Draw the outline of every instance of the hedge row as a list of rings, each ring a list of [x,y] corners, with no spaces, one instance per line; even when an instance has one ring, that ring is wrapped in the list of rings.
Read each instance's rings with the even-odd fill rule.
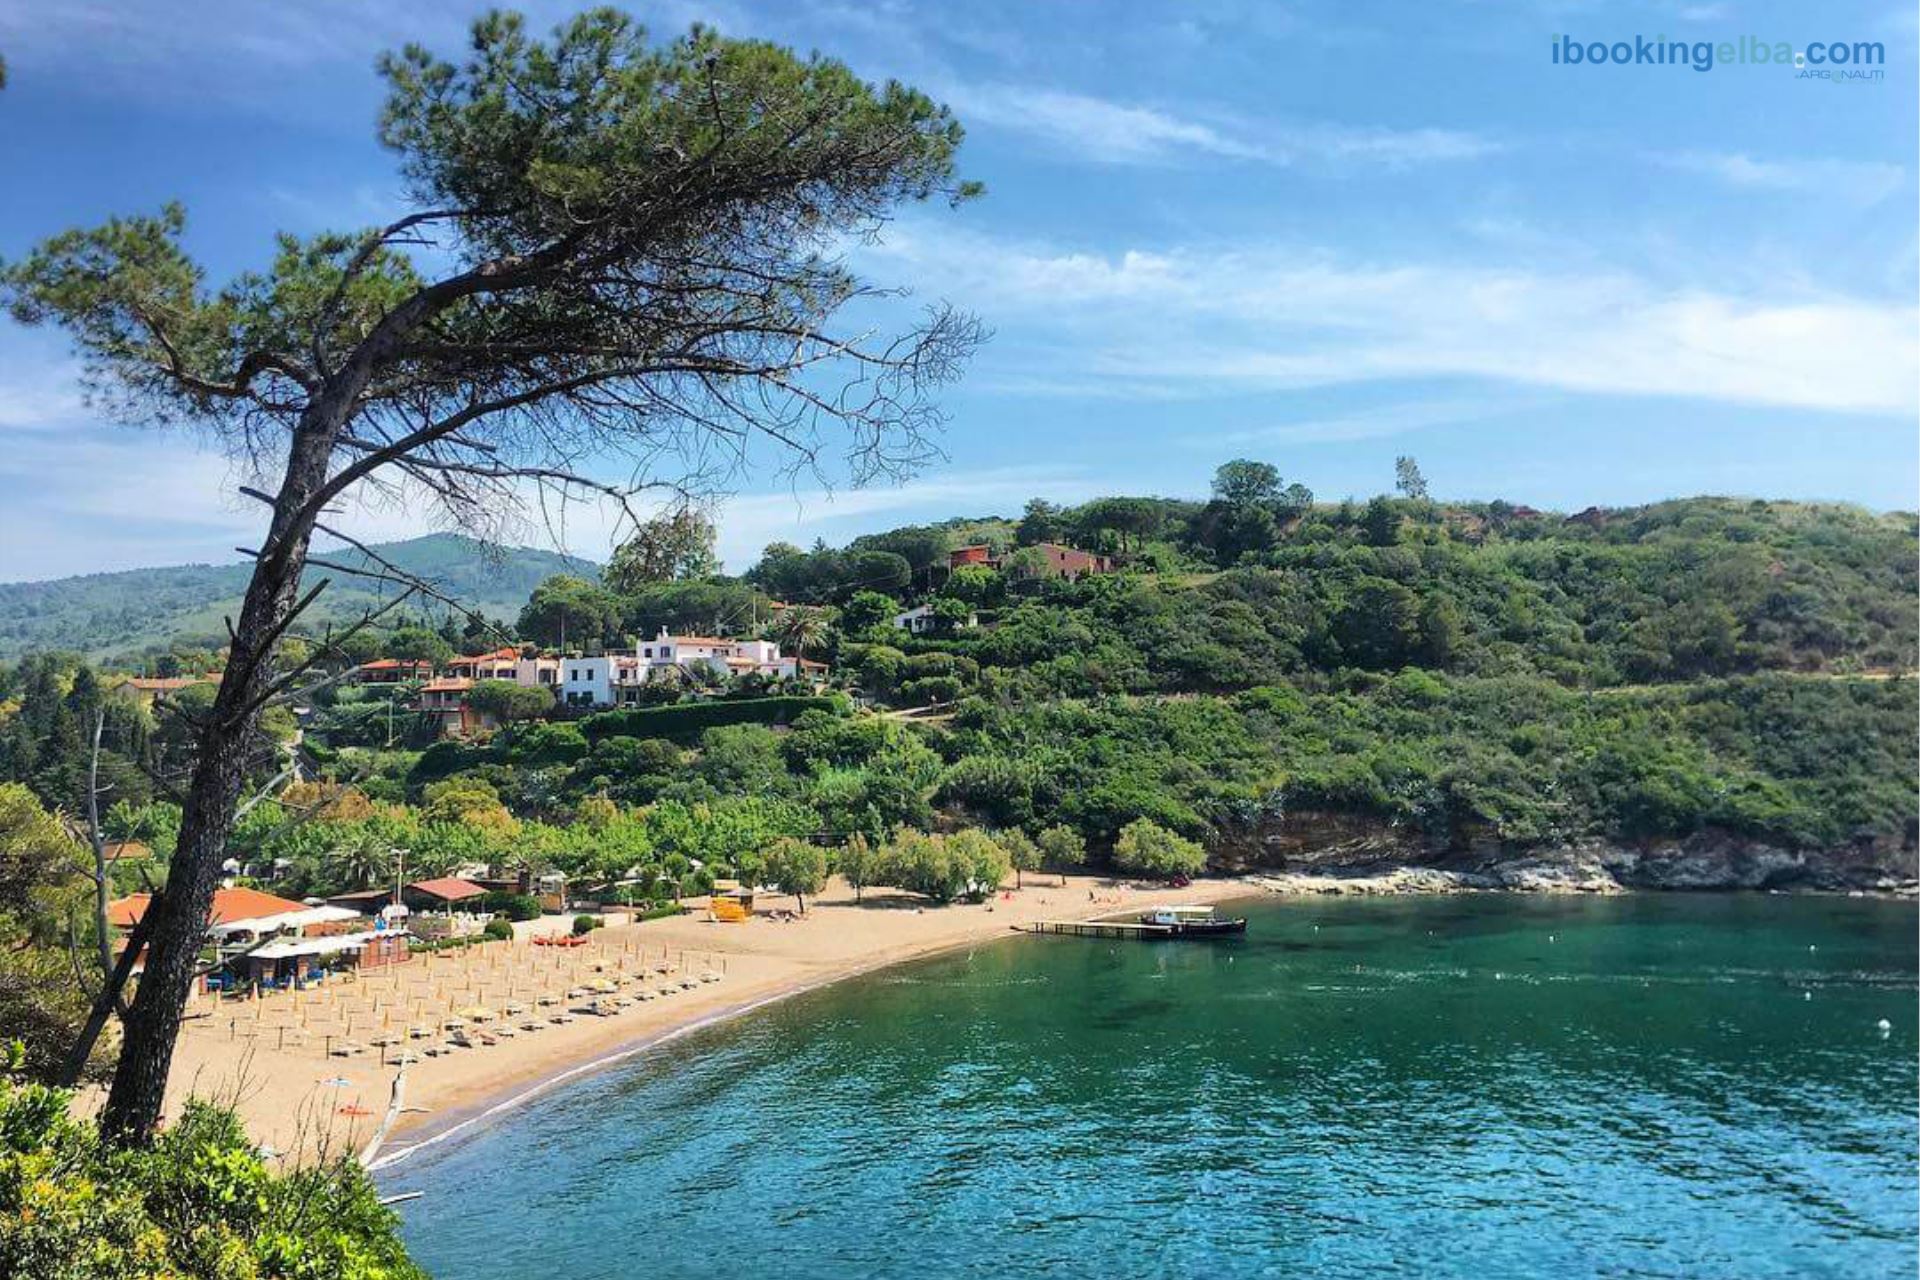
[[[588,740],[595,742],[614,737],[692,739],[708,728],[739,724],[788,725],[806,711],[819,710],[842,715],[849,707],[843,696],[789,696],[703,701],[604,712],[589,716],[581,723]]]

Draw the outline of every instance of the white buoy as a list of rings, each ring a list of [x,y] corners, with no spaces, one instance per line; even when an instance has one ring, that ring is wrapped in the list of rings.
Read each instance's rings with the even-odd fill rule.
[[[1891,1030],[1891,1024],[1889,1020],[1883,1018],[1878,1021],[1877,1026],[1880,1032],[1883,1037],[1889,1035]]]
[[[1812,997],[1811,990],[1803,992],[1803,996],[1806,1001],[1810,1001]]]
[[[1555,940],[1555,935],[1550,934],[1548,938],[1549,943],[1554,943],[1556,939]]]
[[[1812,952],[1817,950],[1817,945],[1810,944],[1808,948],[1809,951]]]

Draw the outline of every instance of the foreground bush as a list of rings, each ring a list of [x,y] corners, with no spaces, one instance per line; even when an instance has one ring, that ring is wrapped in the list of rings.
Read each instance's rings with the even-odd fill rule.
[[[297,1280],[425,1280],[396,1237],[397,1217],[381,1205],[365,1172],[351,1160],[282,1174],[266,1168],[232,1113],[196,1103],[147,1151],[119,1152],[103,1145],[92,1122],[71,1118],[65,1091],[0,1080],[0,1276],[25,1280],[169,1280],[252,1280],[274,1276]]]

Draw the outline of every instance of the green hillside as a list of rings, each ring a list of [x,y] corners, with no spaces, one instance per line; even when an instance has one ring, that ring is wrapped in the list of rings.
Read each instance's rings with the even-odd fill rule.
[[[237,611],[250,567],[245,562],[222,565],[188,565],[79,576],[41,582],[0,584],[0,661],[38,650],[75,650],[98,660],[128,658],[176,644],[215,646],[224,642],[223,618]],[[374,545],[378,554],[441,588],[462,603],[495,617],[514,618],[537,582],[553,574],[597,572],[597,566],[574,557],[532,548],[497,549],[454,534],[435,534],[405,541]],[[331,572],[332,583],[310,614],[314,623],[353,617],[385,597],[379,583]],[[328,560],[360,568],[371,564],[359,551],[338,550],[321,553]],[[425,603],[416,612],[436,612]]]

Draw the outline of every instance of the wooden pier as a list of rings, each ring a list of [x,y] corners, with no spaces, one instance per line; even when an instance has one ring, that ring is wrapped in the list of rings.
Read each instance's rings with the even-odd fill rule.
[[[1011,926],[1014,930],[1027,933],[1117,939],[1151,939],[1171,936],[1174,931],[1169,925],[1149,924],[1133,921],[1104,920],[1081,921],[1037,921],[1027,924]]]

